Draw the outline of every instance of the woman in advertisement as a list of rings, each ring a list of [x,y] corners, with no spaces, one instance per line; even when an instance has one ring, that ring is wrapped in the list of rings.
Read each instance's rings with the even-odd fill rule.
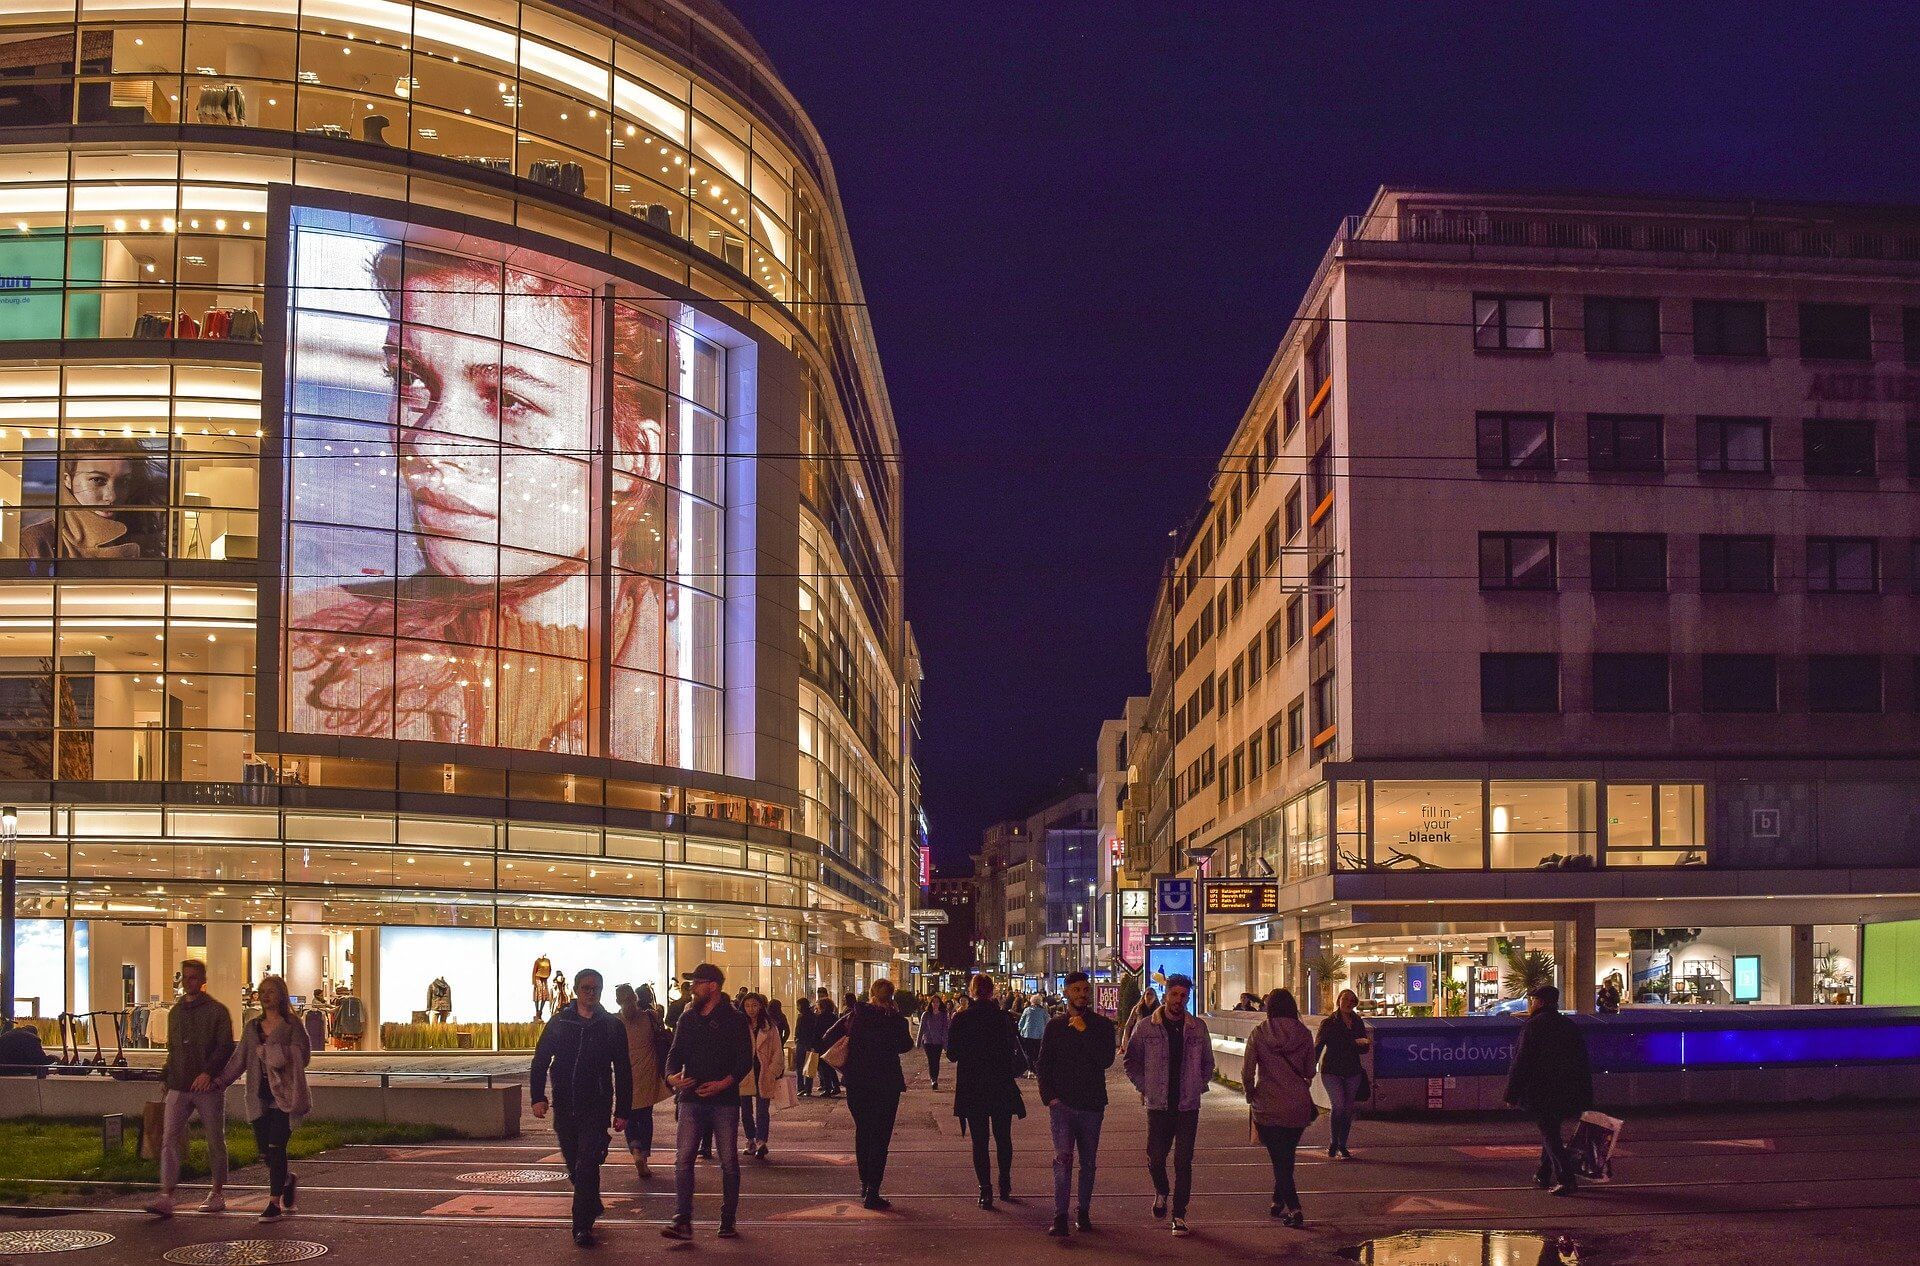
[[[21,558],[114,559],[162,558],[167,550],[164,510],[132,507],[160,507],[166,504],[165,481],[155,473],[156,455],[134,439],[103,437],[66,439],[59,463],[59,499],[65,508],[22,527],[19,550]]]
[[[351,640],[303,631],[290,636],[289,728],[300,732],[486,745],[575,754],[595,753],[590,710],[601,647],[614,654],[610,756],[667,765],[679,760],[663,686],[666,542],[660,484],[666,447],[664,397],[617,376],[613,393],[611,535],[616,569],[611,611],[599,609],[601,561],[594,547],[604,468],[595,427],[597,299],[583,289],[483,259],[388,243],[373,255],[370,269],[389,316],[382,352],[397,452],[401,529],[412,527],[421,565],[412,575],[355,583],[347,560],[326,567],[338,588],[293,594],[293,620],[301,628],[367,636]],[[617,304],[612,364],[623,373],[658,350],[662,327],[626,304]]]

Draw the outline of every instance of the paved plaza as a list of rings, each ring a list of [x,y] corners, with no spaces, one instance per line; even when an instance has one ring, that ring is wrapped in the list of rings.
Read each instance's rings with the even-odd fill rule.
[[[314,1241],[350,1261],[520,1261],[686,1253],[833,1266],[926,1259],[954,1266],[1024,1264],[1036,1254],[1095,1254],[1115,1260],[1340,1260],[1338,1249],[1413,1228],[1511,1228],[1573,1237],[1582,1263],[1910,1262],[1912,1220],[1920,1199],[1920,1105],[1669,1114],[1629,1122],[1612,1183],[1555,1199],[1528,1184],[1536,1150],[1524,1121],[1500,1118],[1360,1122],[1353,1163],[1331,1162],[1311,1145],[1325,1136],[1324,1121],[1309,1131],[1299,1175],[1309,1227],[1291,1232],[1269,1219],[1266,1154],[1248,1141],[1246,1110],[1237,1095],[1215,1086],[1203,1113],[1189,1240],[1177,1241],[1149,1218],[1143,1111],[1121,1081],[1107,1119],[1094,1232],[1055,1242],[1042,1234],[1051,1213],[1050,1147],[1039,1111],[1016,1126],[1016,1201],[988,1212],[977,1209],[967,1140],[960,1136],[947,1092],[932,1092],[919,1068],[901,1110],[887,1186],[894,1210],[876,1214],[859,1208],[845,1102],[809,1100],[776,1117],[770,1160],[746,1162],[740,1240],[713,1239],[719,1174],[702,1165],[696,1241],[675,1246],[656,1235],[673,1201],[669,1157],[657,1153],[654,1179],[643,1187],[619,1150],[609,1159],[600,1246],[582,1251],[567,1239],[565,1181],[549,1130],[528,1117],[528,1133],[512,1142],[350,1147],[300,1163],[301,1213],[275,1223],[259,1223],[265,1173],[257,1167],[235,1173],[226,1215],[193,1214],[200,1190],[182,1188],[183,1213],[164,1223],[139,1212],[148,1190],[62,1205],[54,1215],[0,1216],[0,1230],[82,1228],[112,1233],[113,1243],[63,1258],[79,1266],[158,1262],[167,1251],[208,1241],[249,1238]],[[657,1108],[661,1139],[671,1138],[671,1106]]]

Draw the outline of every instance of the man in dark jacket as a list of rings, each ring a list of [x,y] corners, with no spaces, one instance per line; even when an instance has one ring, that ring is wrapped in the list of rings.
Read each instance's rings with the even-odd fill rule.
[[[48,1067],[57,1062],[57,1058],[47,1053],[36,1029],[24,1022],[0,1034],[0,1077],[44,1077]]]
[[[228,1170],[225,1138],[224,1093],[215,1083],[236,1046],[229,1009],[206,992],[207,966],[198,958],[182,961],[179,976],[182,996],[169,1013],[166,1062],[162,1076],[166,1087],[160,1162],[160,1193],[146,1208],[160,1217],[171,1217],[181,1164],[186,1151],[191,1115],[198,1115],[207,1137],[211,1181],[209,1193],[200,1211],[213,1214],[225,1211],[223,1190]]]
[[[856,1002],[822,1038],[829,1047],[844,1036],[848,1043],[842,1071],[849,1113],[854,1118],[856,1157],[864,1208],[882,1211],[891,1207],[880,1191],[905,1080],[900,1065],[900,1056],[912,1048],[912,1037],[906,1020],[893,1003],[894,984],[882,977],[871,984],[868,1003]]]
[[[710,1135],[722,1175],[722,1206],[717,1234],[733,1238],[741,1183],[738,1157],[739,1083],[755,1066],[747,1019],[724,995],[724,973],[714,964],[702,963],[690,974],[690,1002],[680,1018],[666,1062],[667,1081],[676,1091],[678,1110],[676,1146],[676,1212],[662,1233],[667,1239],[691,1240],[695,1155],[703,1136]]]
[[[1069,1234],[1068,1205],[1076,1147],[1079,1153],[1078,1230],[1091,1231],[1090,1211],[1095,1182],[1096,1159],[1107,1102],[1106,1075],[1116,1059],[1117,1036],[1114,1024],[1092,1007],[1092,985],[1086,972],[1069,973],[1065,981],[1066,1011],[1049,1022],[1042,1039],[1036,1069],[1040,1097],[1049,1109],[1053,1147],[1055,1217],[1048,1234],[1059,1237]]]
[[[593,1244],[593,1222],[605,1211],[600,1196],[601,1169],[609,1149],[609,1127],[623,1131],[628,1107],[633,1101],[632,1074],[625,1030],[619,1019],[599,1006],[603,985],[601,974],[589,967],[574,975],[572,1004],[557,1011],[542,1032],[531,1064],[530,1103],[535,1118],[546,1118],[549,1109],[548,1082],[550,1076],[555,1133],[573,1187],[572,1234],[577,1245]]]
[[[1534,1119],[1544,1142],[1535,1181],[1560,1196],[1574,1192],[1577,1177],[1562,1134],[1565,1121],[1578,1116],[1593,1105],[1592,1079],[1586,1041],[1573,1021],[1559,1012],[1560,991],[1552,985],[1542,985],[1529,992],[1529,1015],[1517,1040],[1505,1100],[1527,1112]]]

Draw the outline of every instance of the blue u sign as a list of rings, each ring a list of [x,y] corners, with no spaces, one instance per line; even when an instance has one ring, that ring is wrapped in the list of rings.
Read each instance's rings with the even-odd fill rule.
[[[1158,882],[1158,909],[1161,914],[1191,914],[1194,909],[1194,885],[1191,879],[1163,879]]]

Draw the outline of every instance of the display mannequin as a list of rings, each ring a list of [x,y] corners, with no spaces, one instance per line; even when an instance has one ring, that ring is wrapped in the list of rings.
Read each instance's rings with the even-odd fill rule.
[[[435,978],[429,985],[427,992],[427,1009],[435,1018],[438,1023],[445,1024],[451,1012],[451,990],[449,982],[443,976]]]
[[[542,955],[535,960],[532,971],[532,992],[534,1011],[534,1020],[537,1024],[544,1019],[545,1009],[551,999],[549,980],[552,974],[552,967],[548,956]]]
[[[552,977],[552,988],[555,1013],[565,1010],[571,1001],[565,973],[555,970]]]

